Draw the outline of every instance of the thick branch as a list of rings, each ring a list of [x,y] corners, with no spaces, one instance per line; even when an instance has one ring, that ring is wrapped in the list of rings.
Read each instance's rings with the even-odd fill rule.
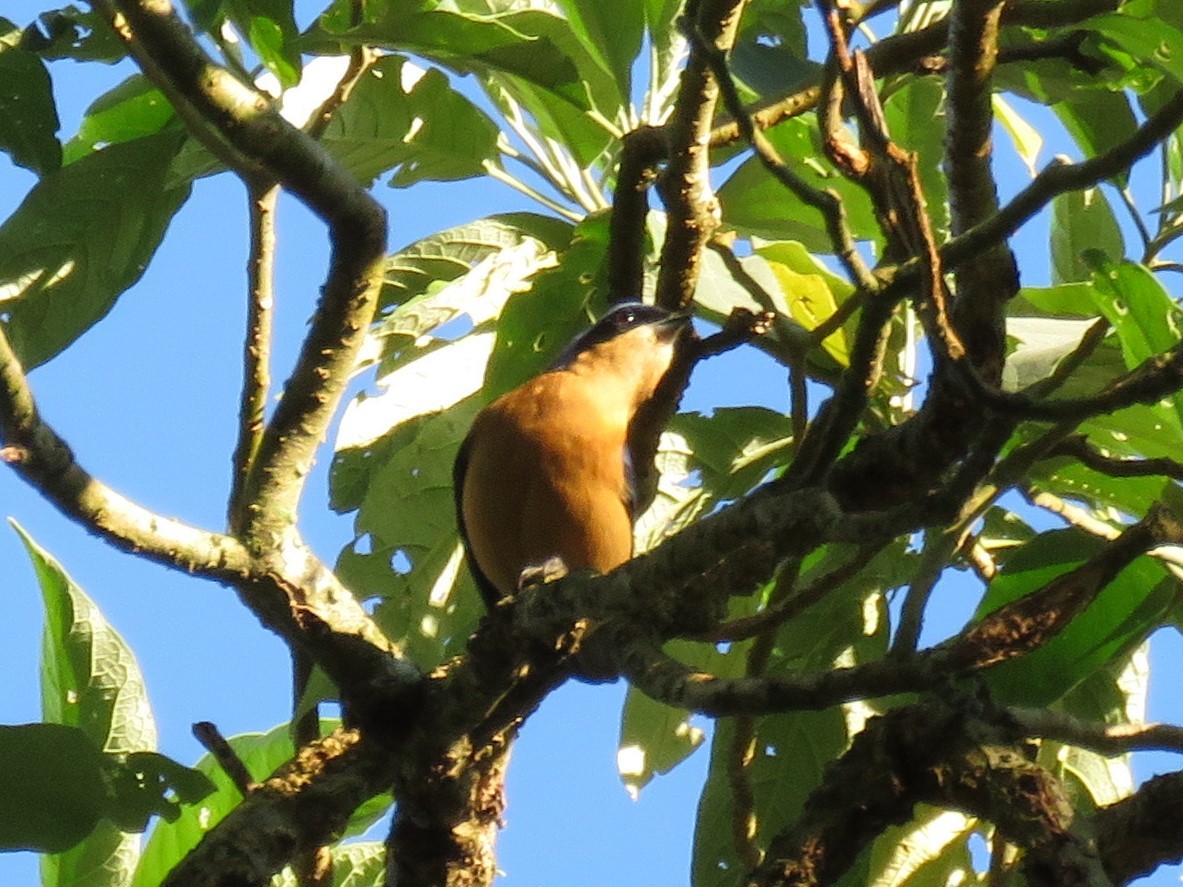
[[[333,244],[330,269],[319,307],[281,401],[262,438],[243,497],[249,504],[248,529],[256,537],[272,537],[294,522],[299,498],[316,450],[335,411],[371,317],[381,281],[386,232],[384,210],[314,141],[284,121],[270,101],[211,61],[166,0],[117,0],[118,15],[111,10],[115,0],[98,0],[129,31],[130,47],[150,75],[160,78],[217,129],[223,139],[305,203],[329,226]]]
[[[340,730],[300,751],[295,758],[255,790],[190,852],[162,883],[169,887],[266,887],[299,848],[317,847],[335,840],[354,811],[368,799],[387,789],[392,779],[391,751],[374,741],[363,741],[356,731]]]
[[[1026,654],[1044,644],[1067,626],[1123,568],[1144,552],[1158,545],[1183,541],[1183,527],[1167,512],[1158,506],[1082,566],[1053,580],[1045,587],[1000,608],[948,641],[921,653],[816,674],[728,679],[697,671],[669,657],[659,648],[666,635],[640,633],[635,619],[622,619],[602,629],[606,635],[603,645],[615,668],[654,700],[714,717],[762,714],[804,709],[816,710],[846,701],[934,688],[955,675],[976,671]]]
[[[719,207],[710,184],[709,140],[718,95],[718,86],[702,53],[693,50],[683,72],[677,100],[670,121],[666,126],[669,160],[661,185],[661,193],[667,210],[668,228],[661,254],[661,264],[657,286],[657,303],[672,308],[684,307],[691,302],[698,280],[703,247],[718,224]],[[686,15],[689,27],[696,29],[702,43],[724,54],[733,44],[744,0],[695,0],[688,4]]]
[[[1114,884],[1123,884],[1148,873],[1165,863],[1177,863],[1183,856],[1183,773],[1177,772],[1152,778],[1133,795],[1097,812],[1092,821],[1099,850],[1106,871]]]
[[[832,884],[857,858],[860,850],[890,825],[908,821],[917,802],[961,810],[994,823],[1006,839],[1028,850],[1027,876],[1033,885],[1107,885],[1095,849],[1073,831],[1073,810],[1065,790],[1051,774],[1028,760],[1014,745],[1016,737],[963,711],[938,703],[901,708],[871,721],[838,762],[827,770],[825,783],[809,799],[800,821],[773,839],[766,860],[746,883],[751,886]]]

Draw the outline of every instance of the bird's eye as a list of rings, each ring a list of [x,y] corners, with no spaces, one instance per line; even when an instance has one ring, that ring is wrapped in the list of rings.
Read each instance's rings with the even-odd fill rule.
[[[627,310],[621,314],[618,321],[618,328],[625,329],[631,326],[636,320],[636,312],[632,310]]]

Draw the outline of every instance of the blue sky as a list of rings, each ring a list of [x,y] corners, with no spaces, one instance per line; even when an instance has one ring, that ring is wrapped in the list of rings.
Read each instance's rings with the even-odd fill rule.
[[[199,181],[144,278],[121,299],[109,317],[58,358],[30,375],[43,414],[71,444],[83,465],[116,489],[153,509],[206,527],[221,528],[235,426],[243,308],[246,218],[244,190],[224,175]],[[704,749],[671,775],[659,778],[632,802],[616,776],[615,755],[623,687],[570,685],[555,694],[527,724],[513,754],[500,862],[510,885],[686,884],[694,814],[707,757]],[[42,545],[57,557],[134,649],[144,672],[160,731],[160,751],[189,764],[203,752],[188,731],[194,721],[211,720],[227,735],[268,729],[288,718],[287,650],[239,604],[231,591],[118,553],[60,516],[11,472],[0,469],[0,516],[13,516]],[[0,581],[7,616],[0,624],[0,666],[8,679],[0,700],[0,724],[40,719],[37,679],[41,602],[32,571],[13,531],[0,526]],[[294,201],[283,201],[280,223],[276,374],[281,379],[292,360],[323,279],[326,238],[322,226]],[[510,189],[483,181],[393,191],[379,185],[377,193],[390,209],[392,248],[431,232],[495,212],[534,207]],[[705,364],[684,406],[695,410],[749,401],[783,404],[784,373],[750,350]],[[72,134],[87,103],[130,71],[64,62],[52,65],[64,137]],[[351,519],[334,516],[326,508],[326,449],[304,496],[302,526],[313,547],[330,564],[351,536]],[[1152,689],[1151,717],[1180,719],[1180,705],[1168,696],[1164,677],[1178,669],[1180,644],[1173,634],[1161,640],[1155,657],[1165,668]],[[11,213],[34,178],[0,161],[0,217]],[[0,854],[0,884],[36,883],[32,854]],[[3,15],[23,25],[40,10],[31,0],[9,0]],[[1147,884],[1177,883],[1178,874],[1162,870]]]

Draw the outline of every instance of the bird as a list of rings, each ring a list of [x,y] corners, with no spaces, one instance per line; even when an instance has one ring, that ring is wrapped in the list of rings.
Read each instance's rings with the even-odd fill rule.
[[[518,591],[523,575],[548,565],[547,577],[560,560],[562,571],[588,569],[602,574],[632,558],[634,520],[642,505],[636,484],[638,459],[652,459],[659,428],[643,427],[666,419],[681,392],[680,384],[669,409],[661,409],[660,383],[679,368],[694,337],[688,314],[641,303],[626,303],[612,309],[583,334],[575,339],[544,372],[493,401],[477,414],[454,462],[453,481],[458,524],[474,579],[489,609]]]

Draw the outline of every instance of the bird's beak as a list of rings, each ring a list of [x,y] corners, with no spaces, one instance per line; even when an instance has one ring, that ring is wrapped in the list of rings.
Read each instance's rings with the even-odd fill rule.
[[[670,342],[684,335],[694,336],[691,323],[692,315],[687,312],[677,312],[656,323],[657,335],[658,340],[664,342]]]

